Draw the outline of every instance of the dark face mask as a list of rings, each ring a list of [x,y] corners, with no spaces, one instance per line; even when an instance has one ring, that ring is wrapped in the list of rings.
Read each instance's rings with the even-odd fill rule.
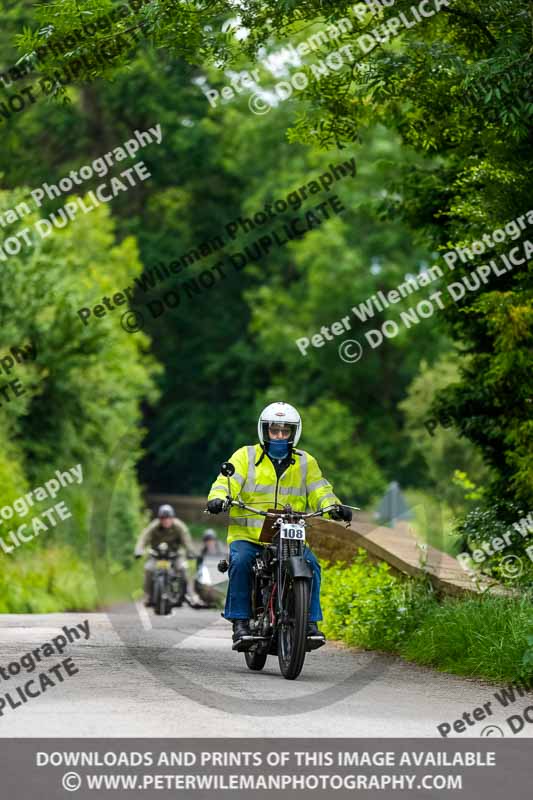
[[[283,459],[288,455],[289,451],[289,442],[286,438],[285,440],[279,440],[269,441],[268,446],[268,454],[274,458],[279,460]]]

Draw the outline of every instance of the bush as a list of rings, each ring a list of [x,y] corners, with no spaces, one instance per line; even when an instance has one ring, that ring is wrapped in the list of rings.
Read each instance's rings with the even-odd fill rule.
[[[118,562],[110,565],[104,562],[94,565],[89,561],[81,560],[77,552],[68,546],[62,546],[46,549],[37,549],[20,556],[5,558],[0,576],[0,613],[51,613],[95,610],[116,602],[131,600],[135,591],[139,592],[142,586],[142,565],[137,564],[127,571]]]
[[[97,594],[93,575],[90,566],[80,561],[75,552],[67,547],[34,550],[31,554],[25,553],[24,557],[5,559],[0,577],[0,613],[50,613],[68,611],[91,610],[97,607]]]
[[[325,565],[323,572],[322,602],[325,620],[324,628],[327,635],[366,649],[376,649],[398,651],[402,643],[426,612],[428,606],[435,603],[431,590],[424,581],[406,581],[392,575],[389,566],[384,562],[374,565],[369,562],[365,551],[360,549],[350,566],[340,563],[333,566]]]
[[[324,565],[322,598],[324,614],[324,630],[328,636],[362,648],[390,651],[410,660],[448,672],[496,681],[530,680],[533,676],[533,608],[531,592],[519,598],[485,595],[437,602],[429,585],[422,581],[395,577],[386,563],[371,564],[362,549],[351,564]]]
[[[502,538],[507,531],[512,531],[511,544],[506,546],[503,550],[492,555],[486,554],[488,558],[476,567],[501,582],[512,582],[515,586],[518,581],[524,586],[533,583],[533,566],[529,557],[525,551],[532,544],[531,537],[521,535],[517,530],[512,528],[513,524],[528,517],[528,511],[523,507],[511,502],[500,502],[489,506],[478,506],[470,511],[456,523],[454,532],[458,538],[458,552],[470,552],[481,547],[482,542],[489,542],[496,537]],[[520,557],[522,573],[517,578],[507,571],[502,561],[511,555]]]

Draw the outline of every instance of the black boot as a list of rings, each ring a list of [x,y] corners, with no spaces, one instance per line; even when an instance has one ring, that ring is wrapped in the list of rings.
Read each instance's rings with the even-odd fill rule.
[[[307,642],[306,651],[317,649],[322,646],[326,643],[326,638],[322,631],[320,631],[316,622],[308,622],[307,627]]]
[[[320,631],[318,627],[317,622],[308,622],[307,627],[307,636],[320,636],[324,638],[325,638],[324,634]]]
[[[249,621],[244,619],[233,620],[233,641],[235,642],[242,638],[243,636],[247,636],[251,635],[249,624]]]
[[[232,635],[233,645],[232,649],[240,651],[247,649],[251,645],[252,641],[246,641],[245,637],[250,637],[251,633],[248,620],[243,619],[233,620],[233,637]]]

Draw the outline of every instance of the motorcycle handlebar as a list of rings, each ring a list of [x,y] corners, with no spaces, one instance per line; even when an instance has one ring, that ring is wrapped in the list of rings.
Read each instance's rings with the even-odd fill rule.
[[[273,512],[256,509],[236,500],[228,498],[227,507],[231,506],[235,506],[266,517],[277,517],[286,512],[281,509],[279,511]],[[314,512],[309,512],[309,513],[293,511],[289,512],[304,519],[323,515],[333,509],[337,508],[339,504],[332,504],[332,505]]]
[[[318,516],[322,516],[334,509],[339,508],[339,504],[332,504],[325,508],[318,511],[308,513],[293,511],[291,508],[291,512],[285,512],[282,508],[278,511],[272,512],[256,509],[247,505],[228,496],[226,497],[222,511],[227,511],[232,505],[249,511],[255,514],[267,517],[277,517],[281,514],[286,513],[291,513],[305,519]],[[357,511],[359,511],[360,507],[348,506],[347,507]],[[209,514],[211,513],[208,508],[204,508],[204,513]]]

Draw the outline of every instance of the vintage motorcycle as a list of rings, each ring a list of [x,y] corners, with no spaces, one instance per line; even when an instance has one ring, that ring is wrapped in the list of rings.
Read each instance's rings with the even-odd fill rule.
[[[173,607],[181,606],[185,597],[187,587],[185,578],[175,569],[175,563],[178,553],[169,549],[169,545],[164,541],[150,550],[150,555],[156,560],[155,569],[153,574],[152,603],[155,614],[164,616],[170,614]]]
[[[289,504],[278,510],[260,510],[246,505],[239,499],[232,499],[229,478],[236,471],[232,462],[223,462],[220,472],[228,478],[228,492],[225,509],[235,506],[266,518],[259,541],[265,545],[253,562],[251,599],[252,615],[250,622],[251,635],[244,637],[232,647],[244,652],[247,665],[253,672],[263,669],[268,655],[277,655],[281,672],[286,679],[296,679],[301,672],[307,652],[318,648],[325,643],[321,636],[306,636],[312,577],[312,569],[304,556],[307,520],[321,516],[337,507],[332,505],[318,511],[309,513],[295,512]],[[229,566],[224,560],[218,568],[225,572]]]

